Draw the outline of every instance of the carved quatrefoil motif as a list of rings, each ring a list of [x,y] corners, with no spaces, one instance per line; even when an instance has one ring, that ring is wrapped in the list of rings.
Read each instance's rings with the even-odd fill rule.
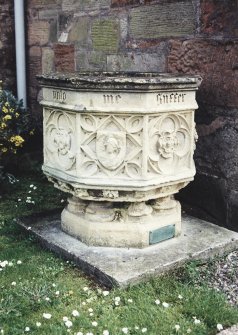
[[[141,175],[142,157],[142,143],[143,121],[142,117],[138,116],[131,116],[125,115],[119,116],[103,114],[99,115],[85,114],[80,117],[81,133],[81,153],[79,173],[84,176],[93,176],[98,175],[101,177],[114,176],[126,178],[137,178]]]
[[[74,132],[74,116],[70,114],[65,114],[61,112],[46,110],[45,113],[45,137],[46,141],[45,152],[45,163],[56,167],[60,166],[64,170],[68,170],[72,169],[75,162],[75,148],[73,136]]]
[[[171,170],[177,171],[181,170],[189,166],[191,157],[192,156],[188,154],[191,153],[190,146],[191,148],[191,138],[188,121],[184,115],[167,114],[159,117],[153,118],[149,121],[150,152],[149,155],[149,165],[152,170],[157,173],[169,173],[174,172]]]

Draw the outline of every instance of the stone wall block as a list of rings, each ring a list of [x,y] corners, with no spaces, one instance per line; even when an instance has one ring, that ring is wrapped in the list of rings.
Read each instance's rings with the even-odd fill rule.
[[[84,46],[88,45],[87,44],[89,32],[89,21],[88,17],[81,17],[74,19],[71,24],[71,26],[69,30],[68,38],[68,42],[72,42],[70,43],[76,42],[79,47],[79,45]]]
[[[35,8],[39,9],[42,8],[44,9],[49,7],[60,8],[62,0],[28,0],[27,2],[28,8]]]
[[[106,57],[105,53],[98,51],[94,51],[78,50],[76,53],[76,70],[79,71],[106,71]]]
[[[28,53],[30,60],[32,57],[36,57],[41,58],[42,52],[42,48],[39,46],[33,46],[29,48]]]
[[[16,86],[15,79],[16,79],[15,72],[15,47],[14,24],[14,10],[13,3],[15,2],[9,1],[1,1],[0,8],[0,78],[3,82],[3,87],[6,89],[11,90],[15,93]]]
[[[34,46],[30,48],[29,53],[29,64],[27,68],[27,75],[28,81],[31,85],[28,88],[28,104],[30,108],[32,114],[35,119],[37,119],[40,114],[40,110],[39,105],[37,102],[37,97],[39,89],[38,83],[36,79],[36,75],[42,74],[42,51],[40,47],[38,46]]]
[[[126,48],[130,50],[137,50],[140,52],[156,52],[156,50],[161,48],[161,45],[166,45],[167,50],[168,48],[168,44],[166,40],[166,42],[162,42],[161,39],[145,40],[144,39],[140,40],[131,39],[126,42]],[[166,52],[166,55],[168,55],[168,52]]]
[[[62,44],[58,43],[53,46],[55,57],[55,70],[59,72],[74,72],[75,70],[75,49],[73,44]]]
[[[123,7],[128,6],[139,5],[141,3],[140,0],[111,0],[111,6],[112,8]]]
[[[212,129],[212,123],[213,123],[214,130],[204,136],[203,137],[201,133],[197,145],[197,149],[195,153],[195,158],[197,170],[209,174],[215,174],[220,177],[228,179],[238,172],[238,158],[237,135],[237,122],[235,122],[233,118],[225,118],[213,121],[209,127]]]
[[[28,26],[28,44],[29,46],[36,45],[40,45],[42,46],[47,44],[49,40],[50,32],[50,23],[46,21],[32,21],[34,22],[30,22]]]
[[[136,54],[133,52],[125,54],[109,55],[107,57],[107,71],[136,71],[147,72],[153,71],[162,72],[166,72],[166,55],[162,53],[161,54],[157,53],[149,54],[144,53],[142,54]]]
[[[93,50],[94,49],[96,51],[100,51],[114,53],[118,51],[120,38],[120,32],[119,34],[120,29],[118,21],[114,18],[107,18],[105,19],[95,20],[92,25],[91,33]]]
[[[129,31],[128,18],[127,14],[119,17],[120,25],[120,32],[121,44],[122,44],[126,43],[128,36]]]
[[[196,13],[193,5],[191,1],[177,1],[175,2],[163,2],[158,4],[148,5],[138,7],[130,9],[130,34],[131,38],[140,39],[151,39],[156,38],[176,36],[193,35],[195,31]]]
[[[45,9],[39,10],[38,15],[38,16],[40,20],[44,20],[57,19],[58,13],[58,8],[51,8],[53,9],[49,8],[51,9]]]
[[[76,71],[86,71],[90,70],[90,68],[88,60],[88,52],[85,50],[78,49],[80,50],[76,50],[75,61]]]
[[[237,72],[235,64],[238,64],[238,42],[230,42],[203,40],[194,40],[180,41],[171,41],[171,50],[168,59],[168,68],[169,72],[178,73],[183,73],[200,74],[203,78],[202,84],[199,90],[199,94],[203,103],[207,103],[213,105],[228,107],[234,107],[238,106],[238,93],[237,95],[238,79]]]
[[[62,11],[65,12],[73,12],[75,13],[81,11],[99,11],[105,9],[109,9],[110,7],[110,0],[99,0],[101,1],[95,0],[62,0]]]
[[[210,35],[220,35],[229,37],[234,36],[238,37],[238,19],[237,21],[238,13],[238,4],[237,0],[222,0],[216,1],[218,0],[211,0],[209,1],[205,0],[201,0],[201,32]]]
[[[43,74],[50,73],[54,71],[54,51],[50,48],[43,48],[42,55],[42,72]]]
[[[91,51],[88,57],[89,65],[89,69],[91,70],[106,71],[106,57],[105,53],[98,51]]]
[[[53,19],[55,20],[51,20],[50,25],[49,37],[49,41],[50,43],[54,43],[57,42],[58,32],[58,27],[57,20]]]

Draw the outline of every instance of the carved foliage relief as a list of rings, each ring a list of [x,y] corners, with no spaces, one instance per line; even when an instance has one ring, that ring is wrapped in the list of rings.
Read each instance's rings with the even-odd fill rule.
[[[150,118],[149,123],[149,129],[150,147],[148,161],[148,171],[151,173],[167,174],[179,172],[185,168],[189,168],[191,160],[191,134],[190,117],[185,114],[168,114],[157,117]]]
[[[92,176],[96,175],[101,176],[111,176],[137,178],[141,175],[142,157],[142,142],[143,120],[143,116],[127,116],[101,115],[83,114],[80,121],[81,129],[81,155],[80,174],[88,176]]]
[[[66,113],[59,111],[51,110],[47,109],[45,112],[44,124],[45,132],[45,164],[66,171],[75,169],[75,162],[76,158],[75,153],[75,115],[70,113]]]

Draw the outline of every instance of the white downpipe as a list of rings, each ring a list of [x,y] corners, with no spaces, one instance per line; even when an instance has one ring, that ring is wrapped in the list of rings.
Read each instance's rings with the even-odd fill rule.
[[[16,59],[16,65],[17,87],[17,95],[19,100],[23,98],[23,103],[25,108],[27,106],[26,91],[26,70],[25,47],[25,35],[24,4],[24,0],[14,0],[14,6],[15,28],[15,37]]]

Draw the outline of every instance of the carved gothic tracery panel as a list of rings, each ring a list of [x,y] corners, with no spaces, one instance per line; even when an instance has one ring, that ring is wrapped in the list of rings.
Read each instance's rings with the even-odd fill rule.
[[[54,110],[47,109],[45,112],[45,130],[44,128],[45,136],[45,164],[56,168],[60,167],[61,169],[66,171],[75,169],[76,156],[75,155],[75,116],[72,114]]]
[[[167,174],[179,172],[185,168],[189,168],[191,159],[191,131],[189,125],[189,121],[187,120],[185,115],[166,114],[156,117],[150,118],[149,123],[149,129],[150,147],[148,160],[149,172],[158,174]]]
[[[125,116],[84,114],[80,116],[81,136],[81,143],[80,174],[87,176],[93,176],[97,175],[104,176],[113,176],[117,175],[117,177],[128,178],[128,177],[137,178],[141,175],[142,149],[143,118],[139,116]]]

